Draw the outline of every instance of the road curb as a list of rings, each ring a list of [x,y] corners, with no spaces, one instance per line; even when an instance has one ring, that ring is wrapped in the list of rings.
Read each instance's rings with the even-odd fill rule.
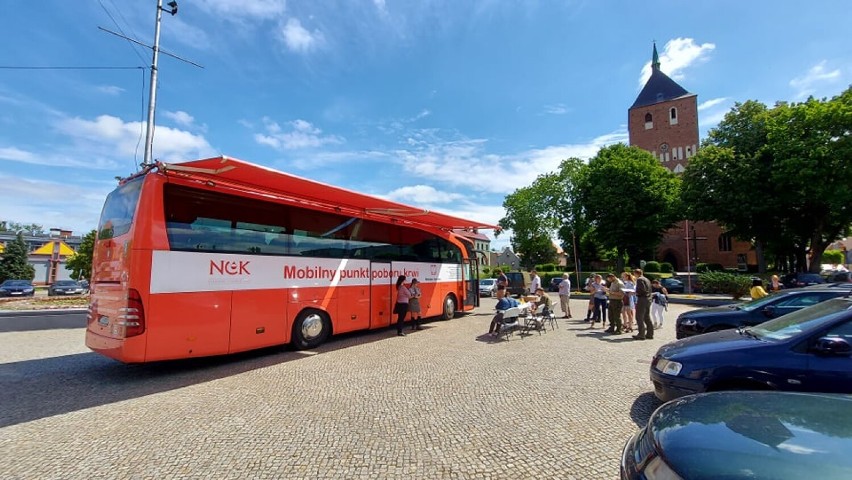
[[[88,310],[85,308],[66,308],[64,309],[50,309],[28,310],[0,310],[0,317],[14,317],[18,316],[45,315],[59,315],[80,313],[84,313]]]

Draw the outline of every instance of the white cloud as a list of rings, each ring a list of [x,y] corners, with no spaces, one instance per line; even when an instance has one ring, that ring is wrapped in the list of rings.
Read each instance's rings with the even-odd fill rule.
[[[194,121],[194,117],[183,111],[178,111],[174,112],[168,111],[163,112],[163,116],[170,119],[179,125],[189,127],[193,125]]]
[[[660,64],[661,71],[676,80],[682,80],[686,69],[693,65],[707,61],[711,52],[715,49],[715,44],[709,43],[705,43],[698,46],[692,38],[676,38],[667,42],[663,50],[659,55]],[[651,74],[651,60],[643,66],[639,80],[639,90],[644,86]]]
[[[388,199],[404,203],[429,204],[456,202],[465,198],[464,195],[442,191],[439,191],[432,186],[424,185],[416,185],[398,188],[385,195]]]
[[[95,152],[114,157],[122,156],[131,158],[141,152],[140,137],[144,143],[144,125],[140,122],[124,122],[119,118],[107,115],[102,115],[93,120],[88,120],[77,117],[64,119],[57,124],[57,130],[72,137],[77,144],[81,144]],[[192,159],[210,156],[217,154],[203,136],[164,126],[155,126],[153,152],[155,158],[168,161]]]
[[[30,152],[26,151],[13,147],[9,147],[7,148],[0,148],[0,160],[8,160],[21,162],[28,163],[34,163],[35,156]]]
[[[706,110],[718,105],[728,100],[727,97],[720,97],[722,98],[717,98],[709,100],[703,102],[697,107],[698,111]]]
[[[573,157],[587,159],[595,155],[601,147],[621,142],[626,143],[628,138],[627,130],[621,130],[600,136],[587,143],[560,145],[530,150],[513,155],[499,155],[489,154],[484,151],[487,141],[479,139],[441,140],[435,130],[424,130],[413,132],[406,140],[407,148],[394,151],[393,155],[406,171],[415,177],[432,182],[484,192],[509,194],[519,187],[531,184],[539,174],[556,171],[562,160]],[[465,172],[477,172],[481,175],[460,174],[460,167]],[[488,175],[488,181],[483,181],[483,175]]]
[[[264,20],[278,18],[285,12],[286,4],[286,0],[206,0],[198,3],[199,6],[214,15],[224,19],[232,18],[237,19],[243,19],[243,18]]]
[[[545,105],[544,109],[545,113],[549,114],[558,115],[562,115],[568,113],[570,110],[565,105],[561,103],[556,103],[558,104]]]
[[[118,86],[106,85],[96,86],[97,91],[106,95],[115,96],[119,95],[126,90]]]
[[[115,183],[102,182],[93,184],[80,185],[69,182],[54,182],[25,177],[0,174],[0,184],[5,185],[0,191],[0,216],[26,223],[38,223],[47,228],[69,228],[77,234],[83,234],[95,228],[105,196],[115,187]],[[69,199],[74,199],[74,208],[69,208]]]
[[[820,84],[833,83],[837,81],[840,77],[841,73],[839,69],[829,71],[825,70],[827,61],[823,60],[809,69],[806,73],[789,81],[790,86],[796,89],[796,99],[803,99],[815,93]]]
[[[299,20],[294,18],[289,18],[285,24],[279,27],[279,37],[284,43],[288,49],[294,52],[304,54],[320,47],[324,42],[324,37],[322,33],[317,30],[311,32],[304,28]]]
[[[278,123],[264,117],[263,121],[267,132],[266,134],[258,133],[254,135],[255,141],[260,144],[269,146],[279,150],[286,150],[318,147],[330,144],[340,144],[345,141],[341,138],[333,135],[322,135],[322,130],[314,126],[309,122],[300,119],[287,123],[291,127],[290,131],[285,132]]]

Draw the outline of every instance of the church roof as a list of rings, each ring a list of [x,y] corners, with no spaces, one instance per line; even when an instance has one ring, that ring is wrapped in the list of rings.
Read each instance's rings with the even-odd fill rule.
[[[661,71],[656,46],[654,45],[652,61],[652,74],[639,94],[631,109],[646,106],[671,100],[682,97],[691,95],[690,93]]]
[[[55,242],[51,241],[46,243],[42,246],[31,253],[31,254],[36,255],[52,255],[54,248],[54,244],[57,243],[59,244],[59,256],[67,256],[74,255],[75,251],[68,246],[68,245],[61,241]]]

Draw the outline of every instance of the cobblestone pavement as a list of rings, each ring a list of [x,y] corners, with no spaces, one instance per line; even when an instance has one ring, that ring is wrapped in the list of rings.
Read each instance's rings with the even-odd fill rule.
[[[393,329],[337,337],[314,351],[298,352],[280,348],[228,357],[144,365],[123,365],[89,352],[84,346],[82,328],[0,332],[0,479],[75,479],[106,478],[139,479],[234,478],[617,479],[620,448],[660,403],[654,398],[648,376],[649,360],[659,346],[674,339],[674,316],[692,307],[670,304],[666,325],[653,341],[634,341],[629,335],[611,336],[575,320],[560,320],[558,330],[497,343],[485,336],[495,300],[485,298],[477,313],[447,322],[429,322],[424,330],[399,338]],[[574,317],[584,316],[586,300],[572,300]]]

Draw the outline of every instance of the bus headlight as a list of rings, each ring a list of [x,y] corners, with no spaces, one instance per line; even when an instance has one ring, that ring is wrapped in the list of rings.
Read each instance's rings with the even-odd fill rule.
[[[664,358],[660,358],[657,362],[655,366],[656,369],[664,374],[673,376],[677,376],[681,372],[682,368],[682,364],[678,362],[668,360]]]

